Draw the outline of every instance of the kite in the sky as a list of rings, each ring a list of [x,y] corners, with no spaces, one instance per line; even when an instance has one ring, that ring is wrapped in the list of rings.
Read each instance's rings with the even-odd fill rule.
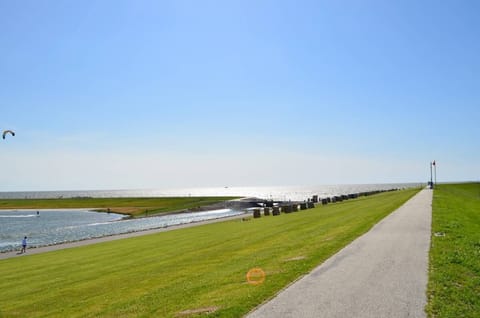
[[[9,133],[13,136],[15,136],[15,132],[14,132],[11,130],[4,130],[2,136],[3,139],[5,139],[8,132]]]

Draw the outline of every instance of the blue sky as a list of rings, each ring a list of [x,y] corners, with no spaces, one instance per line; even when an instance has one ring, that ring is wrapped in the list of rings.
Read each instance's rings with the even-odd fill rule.
[[[298,185],[428,181],[429,162],[436,159],[438,181],[480,180],[480,76],[480,3],[476,1],[93,1],[0,1],[0,129],[14,129],[18,136],[0,141],[0,150],[4,163],[0,169],[0,191],[29,190],[157,188],[201,186]]]

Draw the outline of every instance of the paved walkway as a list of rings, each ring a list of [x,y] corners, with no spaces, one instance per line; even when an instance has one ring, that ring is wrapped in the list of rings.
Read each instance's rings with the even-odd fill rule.
[[[424,189],[401,207],[378,223],[367,233],[360,237],[314,270],[287,288],[273,299],[246,317],[252,318],[287,317],[303,318],[314,317],[368,318],[377,317],[425,317],[424,308],[426,301],[426,289],[428,278],[428,254],[430,243],[432,190]]]

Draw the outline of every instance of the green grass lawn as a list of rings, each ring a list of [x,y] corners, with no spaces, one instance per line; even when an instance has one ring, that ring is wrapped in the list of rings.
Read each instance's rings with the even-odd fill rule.
[[[480,317],[480,183],[468,183],[453,185],[439,185],[434,191],[433,205],[432,238],[430,253],[430,271],[429,275],[427,312],[430,317]]]
[[[105,212],[108,208],[112,212],[126,214],[134,216],[143,216],[195,208],[203,206],[209,205],[228,200],[234,199],[237,197],[179,197],[157,198],[89,198],[42,199],[4,199],[0,200],[0,209],[36,209],[59,208],[95,208]]]
[[[0,261],[0,317],[188,317],[197,315],[181,314],[188,310],[214,310],[208,317],[241,317],[296,279],[324,261],[386,216],[414,195],[419,189],[411,189],[379,194],[299,212],[244,221],[238,220],[206,225],[41,254],[19,257]],[[246,276],[249,269],[260,267],[267,274],[263,284],[253,285],[247,283]]]

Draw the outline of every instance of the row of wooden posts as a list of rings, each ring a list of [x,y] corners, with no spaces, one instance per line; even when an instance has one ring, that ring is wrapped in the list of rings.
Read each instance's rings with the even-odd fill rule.
[[[314,208],[317,203],[324,205],[331,203],[341,202],[345,200],[354,199],[363,196],[368,196],[376,194],[383,192],[399,190],[397,189],[392,189],[388,190],[380,190],[364,192],[357,193],[345,195],[341,195],[323,198],[320,199],[318,195],[315,195],[304,202],[300,203],[283,202],[282,205],[274,206],[273,201],[266,201],[264,208],[257,208],[253,209],[253,218],[260,218],[262,214],[262,209],[264,216],[274,215],[273,216],[281,215],[279,214],[284,213],[290,213],[309,209]]]

